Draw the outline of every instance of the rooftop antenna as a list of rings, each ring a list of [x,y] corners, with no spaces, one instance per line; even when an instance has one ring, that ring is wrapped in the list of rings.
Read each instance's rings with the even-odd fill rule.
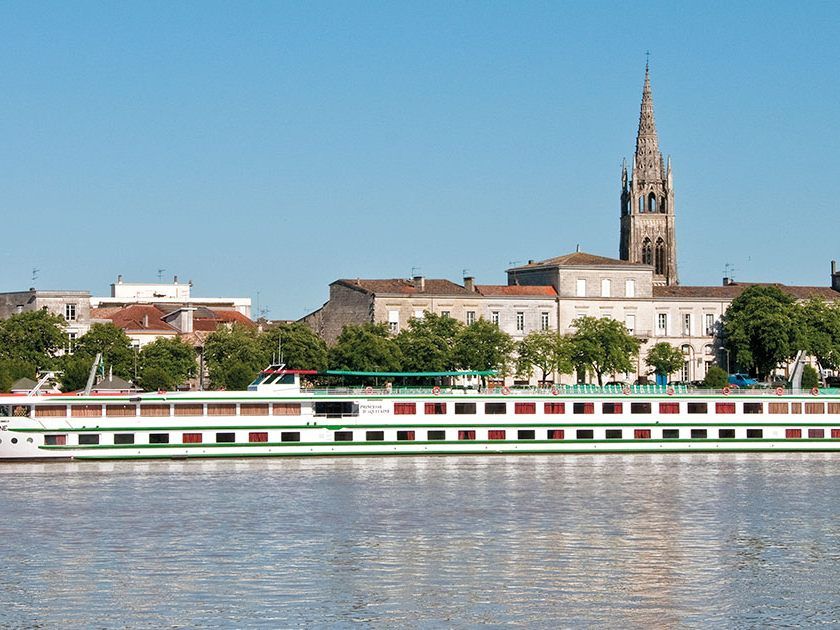
[[[34,284],[39,277],[40,268],[33,268],[31,278],[33,286]]]
[[[422,267],[413,266],[411,269],[411,276],[412,278],[416,276],[422,271]]]
[[[163,273],[167,270],[165,269],[161,268],[157,270],[157,272],[159,283],[162,282]]]
[[[462,277],[467,278],[470,270],[466,268],[465,268],[463,269],[462,270]]]
[[[580,245],[578,242],[576,245],[576,253],[579,253],[580,251]]]

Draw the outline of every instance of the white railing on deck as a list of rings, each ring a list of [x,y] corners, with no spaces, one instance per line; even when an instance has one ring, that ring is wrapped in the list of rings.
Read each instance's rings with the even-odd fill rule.
[[[317,388],[302,390],[317,396],[339,396],[361,398],[372,396],[397,396],[418,397],[467,395],[524,397],[531,396],[572,396],[613,395],[636,396],[692,395],[701,396],[786,396],[795,395],[815,397],[829,395],[840,396],[840,389],[832,388],[818,389],[815,394],[812,390],[800,390],[769,388],[735,388],[709,389],[693,388],[683,385],[668,386],[646,385],[621,386],[615,385],[601,386],[585,384],[581,385],[556,385],[552,387],[498,387],[475,389],[452,387],[341,387]]]

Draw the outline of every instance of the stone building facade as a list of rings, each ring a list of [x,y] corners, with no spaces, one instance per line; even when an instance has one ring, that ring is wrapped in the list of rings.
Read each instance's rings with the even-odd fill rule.
[[[0,320],[5,319],[19,313],[41,310],[45,310],[64,319],[65,323],[65,330],[68,338],[66,350],[71,350],[76,339],[84,334],[89,330],[91,323],[91,297],[89,291],[72,291],[40,290],[31,288],[25,291],[0,293]]]

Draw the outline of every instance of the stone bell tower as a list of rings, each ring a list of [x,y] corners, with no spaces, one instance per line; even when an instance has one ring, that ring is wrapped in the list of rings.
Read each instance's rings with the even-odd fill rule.
[[[645,76],[636,146],[631,175],[628,179],[626,160],[622,163],[620,259],[638,263],[648,264],[654,266],[654,285],[671,285],[678,284],[676,256],[675,210],[673,185],[670,156],[666,164],[659,149],[658,138],[655,123],[648,65],[646,63]]]

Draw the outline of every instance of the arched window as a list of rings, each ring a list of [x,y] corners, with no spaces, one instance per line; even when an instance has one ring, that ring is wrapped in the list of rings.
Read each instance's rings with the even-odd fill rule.
[[[643,195],[640,195],[638,199],[638,212],[640,213],[644,213],[645,211],[645,200]]]
[[[659,208],[660,213],[667,213],[667,198],[663,197],[661,200]]]
[[[656,213],[657,201],[655,194],[651,191],[648,198],[648,211],[652,213]]]
[[[651,242],[649,238],[645,238],[642,244],[642,253],[641,260],[643,264],[651,265],[653,261],[652,260],[652,249]]]
[[[666,266],[665,248],[665,244],[662,238],[658,238],[656,243],[655,252],[655,273],[658,275],[664,275]]]

